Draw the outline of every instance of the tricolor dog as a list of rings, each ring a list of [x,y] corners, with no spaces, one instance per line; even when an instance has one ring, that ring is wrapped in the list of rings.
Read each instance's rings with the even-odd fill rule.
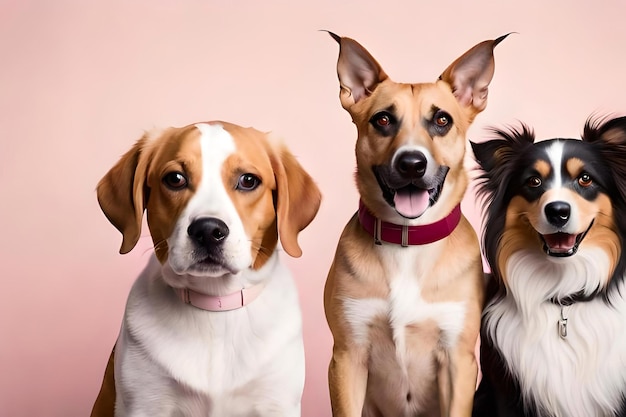
[[[588,120],[581,139],[551,139],[535,142],[534,132],[525,125],[505,130],[496,130],[496,139],[471,145],[483,172],[481,189],[486,203],[484,251],[492,271],[482,325],[481,363],[484,374],[475,399],[475,416],[580,417],[605,417],[626,416],[626,259],[623,252],[626,234],[626,117]]]
[[[434,83],[409,84],[393,82],[367,50],[354,40],[330,34],[340,45],[337,68],[340,85],[340,103],[350,114],[357,129],[356,154],[356,183],[360,196],[360,207],[342,232],[325,287],[325,312],[334,340],[333,354],[329,368],[329,383],[333,412],[336,417],[470,416],[477,375],[475,350],[483,301],[483,275],[478,238],[473,228],[461,213],[460,204],[468,183],[464,162],[467,130],[477,114],[486,107],[488,88],[494,72],[493,49],[504,37],[480,43],[455,60]]]
[[[93,415],[104,415],[110,412],[112,392],[116,395],[115,416],[300,416],[301,398],[304,382],[304,355],[298,293],[289,272],[280,262],[277,247],[279,238],[285,251],[296,258],[302,254],[296,236],[315,218],[320,202],[320,192],[311,178],[286,148],[272,137],[256,130],[222,122],[209,122],[151,132],[140,139],[102,179],[97,188],[98,200],[107,218],[124,235],[120,253],[128,253],[139,240],[144,209],[155,252],[132,287],[114,354],[114,388],[104,386]]]

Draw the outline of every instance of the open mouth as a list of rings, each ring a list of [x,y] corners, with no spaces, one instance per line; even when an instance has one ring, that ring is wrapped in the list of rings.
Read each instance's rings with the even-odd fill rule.
[[[559,232],[551,234],[540,235],[544,244],[544,250],[547,255],[555,257],[568,257],[574,255],[578,250],[580,244],[583,240],[592,226],[593,224],[593,220],[587,229],[583,233],[577,234],[570,234],[562,232]]]
[[[416,180],[408,181],[403,181],[393,178],[393,175],[389,175],[387,167],[377,166],[373,170],[378,183],[382,191],[383,197],[388,204],[393,207],[402,216],[409,219],[414,219],[420,217],[427,209],[438,201],[449,167],[441,166],[435,175],[430,178],[423,177]]]
[[[404,217],[409,218],[417,218],[423,214],[429,207],[437,201],[440,193],[441,187],[434,188],[425,190],[413,185],[409,185],[398,189],[393,190],[393,205],[398,213]]]

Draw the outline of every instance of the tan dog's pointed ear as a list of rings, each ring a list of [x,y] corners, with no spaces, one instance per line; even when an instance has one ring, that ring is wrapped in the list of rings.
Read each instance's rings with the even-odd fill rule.
[[[353,39],[345,37],[341,37],[331,32],[327,32],[340,44],[340,50],[337,65],[337,71],[341,89],[340,92],[340,98],[342,105],[346,109],[363,98],[371,94],[379,83],[389,78],[378,63],[366,49]]]
[[[107,218],[123,235],[123,240],[120,250],[121,255],[127,253],[134,248],[140,237],[143,213],[147,196],[144,191],[147,169],[147,158],[142,158],[147,137],[144,136],[125,154],[121,158],[98,183],[97,190],[97,197],[101,208]]]
[[[495,47],[509,35],[510,33],[493,40],[484,41],[476,45],[454,61],[441,75],[439,79],[449,83],[455,96],[462,107],[471,107],[474,115],[484,110],[487,104],[488,91],[488,87],[493,77],[495,66],[493,51]]]
[[[292,257],[301,257],[302,251],[297,240],[299,232],[309,225],[317,214],[321,201],[321,193],[314,181],[293,156],[283,145],[274,146],[274,151],[269,154],[277,183],[276,200],[279,236],[284,250]]]

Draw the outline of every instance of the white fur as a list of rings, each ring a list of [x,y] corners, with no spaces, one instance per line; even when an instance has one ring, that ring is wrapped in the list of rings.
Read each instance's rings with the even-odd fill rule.
[[[550,165],[554,168],[553,174],[554,174],[552,183],[550,188],[554,188],[562,186],[562,173],[561,173],[564,144],[562,141],[554,141],[546,150],[548,157],[550,161]]]
[[[441,338],[446,348],[454,346],[462,330],[466,312],[466,302],[446,302],[432,303],[425,301],[421,294],[420,281],[429,271],[428,262],[423,262],[424,268],[420,268],[416,263],[416,259],[429,259],[428,252],[437,246],[437,242],[429,247],[424,246],[402,248],[400,252],[396,247],[384,244],[379,249],[385,252],[384,256],[379,257],[386,263],[386,270],[390,271],[390,291],[388,299],[373,298],[357,299],[343,299],[344,316],[350,326],[355,343],[360,344],[368,342],[368,329],[375,319],[384,318],[388,321],[392,329],[397,361],[401,367],[406,368],[411,359],[407,357],[408,352],[405,341],[405,334],[407,326],[429,320],[435,321],[442,333]],[[422,252],[419,257],[415,256],[418,251]]]
[[[242,222],[224,188],[219,169],[227,155],[236,151],[231,136],[220,126],[197,125],[202,132],[201,144],[203,167],[203,177],[197,192],[176,222],[173,235],[167,240],[170,248],[168,263],[161,265],[154,255],[133,286],[128,299],[125,315],[115,353],[116,417],[203,416],[300,416],[300,404],[304,381],[304,354],[301,317],[296,288],[289,272],[280,262],[276,252],[259,271],[248,268],[251,262],[250,239],[245,234]],[[230,229],[225,248],[230,267],[218,276],[199,276],[193,268],[189,254],[191,247],[186,231],[191,221],[200,216],[220,217]],[[191,288],[209,293],[227,293],[265,281],[265,286],[258,298],[244,308],[221,312],[209,312],[181,303],[171,286]]]
[[[404,356],[404,335],[406,327],[411,324],[432,320],[436,323],[442,332],[441,338],[447,348],[454,346],[465,322],[465,302],[450,302],[430,303],[422,298],[420,286],[420,278],[429,272],[428,268],[418,268],[414,259],[428,259],[428,253],[422,253],[419,258],[401,252],[397,250],[390,250],[388,256],[381,258],[390,260],[389,270],[394,271],[395,275],[390,284],[389,317],[400,359]],[[424,252],[424,247],[406,248],[407,249]]]
[[[546,262],[545,255],[538,252],[526,251],[513,254],[506,265],[509,292],[505,299],[487,306],[484,314],[487,333],[507,359],[511,372],[520,382],[522,392],[536,401],[538,407],[557,410],[553,417],[570,417],[611,416],[621,404],[626,378],[626,301],[620,296],[611,297],[612,305],[608,305],[601,297],[585,302],[577,302],[566,308],[568,336],[564,339],[559,336],[557,324],[561,315],[561,307],[547,300],[584,290],[588,291],[606,283],[598,277],[607,277],[609,261],[605,253],[597,249],[582,249],[570,258],[550,258],[550,262]],[[622,281],[612,292],[625,294],[626,286]]]
[[[206,271],[196,271],[191,269],[195,263],[192,257],[193,244],[187,234],[187,228],[192,221],[201,217],[215,217],[220,219],[228,225],[230,233],[224,245],[224,251],[228,258],[226,263],[232,271],[238,271],[249,266],[252,260],[250,248],[242,223],[233,204],[226,191],[221,175],[221,169],[225,159],[236,151],[234,141],[228,132],[218,125],[199,124],[195,126],[203,133],[200,139],[202,158],[202,177],[196,193],[191,199],[178,220],[172,235],[167,241],[170,249],[168,260],[174,272],[179,275],[206,275]],[[169,283],[176,287],[193,287],[193,283],[187,281]],[[205,291],[205,288],[193,288],[199,291]]]
[[[369,325],[377,318],[386,316],[388,309],[388,301],[378,298],[365,298],[359,299],[345,298],[342,303],[343,310],[345,318],[352,331],[353,342],[359,346],[364,346],[368,343],[369,329]]]
[[[548,158],[553,169],[553,175],[551,180],[547,185],[548,190],[542,196],[540,201],[541,203],[540,216],[537,222],[532,222],[533,228],[541,234],[547,234],[559,232],[574,234],[582,233],[589,225],[581,223],[580,207],[572,200],[573,196],[572,192],[565,187],[564,181],[567,182],[562,176],[564,144],[562,141],[555,141],[546,150]],[[562,227],[558,228],[549,222],[545,209],[548,204],[558,201],[569,203],[571,211],[567,223]]]
[[[582,218],[578,204],[573,200],[571,192],[564,191],[562,187],[546,192],[541,198],[541,215],[538,219],[538,222],[531,221],[533,227],[539,234],[549,234],[559,232],[574,234],[582,233],[590,224],[582,224]],[[564,202],[570,204],[570,214],[567,223],[561,227],[557,227],[550,223],[547,217],[545,209],[547,205],[557,201]]]

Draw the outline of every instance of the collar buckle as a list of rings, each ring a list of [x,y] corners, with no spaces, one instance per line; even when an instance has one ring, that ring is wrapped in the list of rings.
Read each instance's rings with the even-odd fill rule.
[[[401,246],[404,247],[408,247],[409,245],[408,241],[410,240],[408,238],[409,226],[405,225],[402,225],[401,236]]]
[[[359,203],[358,218],[361,225],[368,234],[373,237],[375,245],[380,245],[384,242],[401,245],[403,247],[428,244],[436,242],[448,236],[455,230],[459,223],[462,216],[460,204],[454,207],[448,215],[437,221],[429,224],[412,226],[404,224],[397,224],[386,222],[373,215],[367,208],[361,200]]]

